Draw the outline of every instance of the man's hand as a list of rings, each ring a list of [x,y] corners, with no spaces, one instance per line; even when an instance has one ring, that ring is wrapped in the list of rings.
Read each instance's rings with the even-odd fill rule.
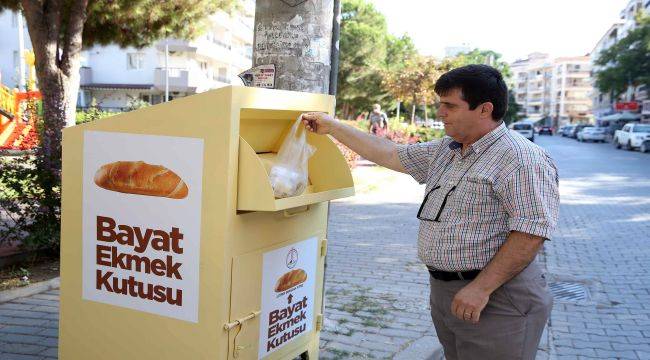
[[[302,121],[307,130],[322,135],[331,134],[337,124],[337,123],[329,114],[320,112],[311,112],[302,114]]]
[[[505,242],[494,257],[472,282],[467,285],[458,292],[452,301],[451,310],[454,315],[460,319],[477,324],[481,313],[487,304],[490,295],[506,282],[510,280],[520,272],[534,260],[536,255],[543,244],[545,238],[516,231],[512,231]]]
[[[473,281],[460,290],[455,296],[451,305],[451,311],[456,317],[462,320],[478,324],[481,312],[488,303],[490,294],[478,286]]]

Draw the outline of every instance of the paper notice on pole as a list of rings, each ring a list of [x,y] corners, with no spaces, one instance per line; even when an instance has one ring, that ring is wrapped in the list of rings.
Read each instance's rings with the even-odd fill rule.
[[[238,75],[242,80],[245,86],[251,87],[268,88],[275,88],[275,64],[267,64],[265,65],[261,65],[247,70],[243,72]]]
[[[313,328],[318,251],[318,239],[315,237],[278,249],[264,253],[263,260],[262,299],[260,327],[259,360],[299,337],[310,332]]]

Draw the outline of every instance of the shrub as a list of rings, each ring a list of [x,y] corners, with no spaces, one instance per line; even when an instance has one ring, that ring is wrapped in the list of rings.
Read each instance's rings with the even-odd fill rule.
[[[20,241],[25,248],[58,250],[60,239],[60,208],[61,194],[59,182],[46,172],[39,170],[38,157],[31,155],[26,155],[21,157],[13,158],[7,157],[0,159],[0,243],[15,242]]]

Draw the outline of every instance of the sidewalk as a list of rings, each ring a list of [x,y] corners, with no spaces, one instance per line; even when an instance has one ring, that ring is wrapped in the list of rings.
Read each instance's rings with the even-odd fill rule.
[[[423,189],[408,176],[377,167],[369,166],[362,162],[354,171],[357,196],[332,203],[330,212],[328,260],[326,274],[325,326],[321,338],[321,358],[326,359],[364,359],[368,358],[387,359],[441,359],[442,352],[429,315],[429,290],[427,269],[418,261],[416,248],[418,221],[415,217]]]

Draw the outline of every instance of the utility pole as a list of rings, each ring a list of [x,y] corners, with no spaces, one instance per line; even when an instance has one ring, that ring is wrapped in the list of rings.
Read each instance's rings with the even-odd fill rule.
[[[19,52],[19,73],[20,71],[19,80],[19,84],[18,88],[24,91],[27,89],[25,75],[26,70],[25,67],[25,55],[24,28],[23,15],[21,10],[16,12],[18,32]]]
[[[257,0],[256,5],[253,52],[253,66],[274,64],[276,69],[275,80],[275,88],[278,89],[327,94],[330,93],[330,78],[332,66],[332,34],[334,19],[334,10],[335,0]]]
[[[169,40],[167,37],[165,40],[165,89],[164,102],[168,102],[169,100],[169,68],[168,64],[169,58]]]

